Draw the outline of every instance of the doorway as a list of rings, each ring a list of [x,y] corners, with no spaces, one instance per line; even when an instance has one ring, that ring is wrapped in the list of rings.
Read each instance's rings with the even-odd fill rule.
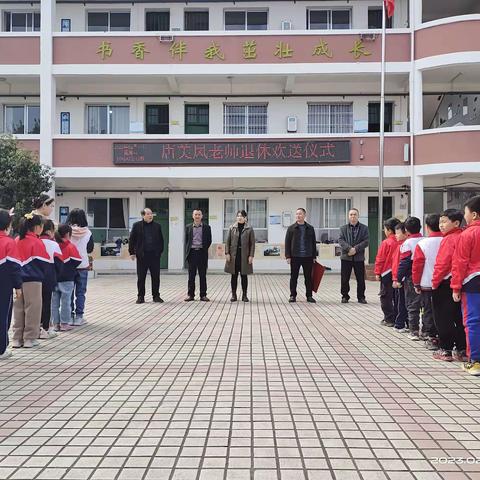
[[[185,226],[193,222],[192,214],[195,209],[200,209],[203,213],[203,222],[208,225],[209,209],[209,199],[201,198],[185,198],[184,218],[184,222]],[[187,268],[186,259],[184,259],[184,268]]]
[[[150,208],[154,215],[154,220],[161,225],[164,242],[164,251],[161,257],[160,268],[163,269],[168,269],[169,243],[169,198],[151,198],[145,200],[145,208]]]
[[[378,197],[368,197],[368,218],[369,240],[369,264],[374,264],[378,249],[378,232],[379,228],[378,221],[378,208],[379,206]],[[383,197],[383,220],[385,220],[392,217],[393,207],[393,197]]]
[[[208,224],[209,208],[209,199],[189,198],[185,198],[185,208],[184,212],[185,226],[193,222],[192,216],[195,209],[200,209],[203,213],[203,222]]]

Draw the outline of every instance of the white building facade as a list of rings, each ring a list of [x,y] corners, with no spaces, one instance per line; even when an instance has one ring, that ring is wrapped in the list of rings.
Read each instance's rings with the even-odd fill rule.
[[[128,231],[144,207],[152,208],[168,240],[162,266],[171,270],[183,269],[183,232],[194,208],[202,208],[213,233],[210,268],[221,269],[224,262],[223,239],[238,209],[246,209],[257,234],[256,270],[287,270],[283,254],[283,239],[297,207],[307,208],[307,219],[316,229],[320,261],[334,268],[339,267],[338,230],[352,205],[360,210],[360,220],[369,226],[372,239],[369,255],[373,261],[378,228],[379,110],[382,0],[233,2],[122,1],[103,3],[97,1],[43,0],[39,2],[0,2],[0,132],[15,134],[26,148],[38,152],[40,162],[55,168],[56,217],[61,221],[75,206],[86,210],[96,242],[96,269],[132,269],[127,250]],[[465,198],[480,190],[480,43],[480,9],[475,1],[398,0],[386,34],[385,216],[419,216],[462,204]]]

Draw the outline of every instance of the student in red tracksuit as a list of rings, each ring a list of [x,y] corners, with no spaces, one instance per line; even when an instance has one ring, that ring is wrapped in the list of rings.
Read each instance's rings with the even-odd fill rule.
[[[414,253],[412,267],[412,281],[414,285],[416,293],[421,296],[421,303],[423,308],[422,321],[422,335],[426,340],[425,345],[428,350],[439,350],[438,334],[435,324],[432,302],[432,279],[435,262],[442,238],[439,226],[440,214],[431,214],[426,216],[424,228],[427,236],[419,241],[416,246]]]
[[[384,222],[384,232],[386,239],[382,241],[376,257],[374,272],[376,276],[376,280],[381,282],[379,295],[380,295],[381,306],[384,316],[381,324],[391,327],[395,326],[395,321],[396,315],[394,299],[394,292],[392,284],[392,258],[397,246],[397,241],[395,237],[395,227],[400,221],[396,218],[390,218]]]
[[[415,217],[408,217],[405,222],[405,227],[408,237],[401,246],[400,251],[400,261],[398,269],[398,274],[397,282],[403,286],[405,294],[405,301],[408,314],[408,320],[410,332],[409,339],[416,341],[420,340],[419,332],[421,301],[420,295],[416,293],[412,278],[412,268],[413,256],[417,243],[423,238],[421,234],[421,223],[419,218]]]
[[[63,266],[57,278],[57,283],[54,289],[52,297],[52,316],[55,331],[68,331],[75,327],[69,325],[71,317],[71,300],[74,287],[74,281],[77,271],[77,267],[81,264],[82,260],[81,256],[76,246],[71,242],[72,228],[70,225],[64,224],[58,226],[57,238],[62,254]]]
[[[22,289],[22,295],[15,300],[14,307],[14,314],[12,347],[17,348],[21,347],[30,348],[38,345],[42,308],[42,283],[44,279],[47,266],[50,262],[50,258],[44,244],[39,238],[43,228],[41,216],[30,213],[21,218],[17,246],[19,257],[22,263],[21,274],[23,282]]]
[[[480,376],[480,195],[472,198],[465,203],[464,217],[467,223],[467,227],[460,236],[453,258],[451,287],[453,291],[452,298],[457,302],[462,301],[463,320],[466,334],[468,362],[463,365],[463,369],[471,375]]]
[[[439,345],[440,349],[433,354],[433,359],[450,362],[454,360],[463,362],[467,361],[466,354],[466,341],[460,304],[453,301],[451,286],[450,286],[453,256],[462,231],[460,227],[463,220],[463,213],[456,209],[447,209],[440,215],[440,229],[443,235],[435,263],[432,281],[432,300],[435,322],[439,337]]]
[[[8,345],[8,332],[10,325],[12,312],[13,292],[15,288],[17,297],[21,296],[21,288],[22,282],[20,270],[21,270],[21,262],[18,255],[16,243],[9,235],[12,221],[12,217],[9,211],[0,208],[0,313],[0,360],[7,359],[12,355],[11,351],[7,349]]]
[[[408,237],[404,224],[405,223],[399,223],[395,228],[395,236],[397,243],[395,250],[392,257],[392,284],[394,291],[395,306],[396,314],[394,332],[401,333],[409,333],[408,322],[408,314],[405,302],[405,291],[402,285],[398,280],[398,272],[400,261],[400,248]]]
[[[55,226],[52,220],[46,218],[43,223],[43,231],[40,237],[45,246],[50,258],[50,260],[42,286],[42,324],[39,337],[41,339],[48,339],[57,336],[51,323],[51,307],[53,291],[57,283],[57,277],[60,273],[63,265],[62,254],[61,250],[58,244],[55,240]]]

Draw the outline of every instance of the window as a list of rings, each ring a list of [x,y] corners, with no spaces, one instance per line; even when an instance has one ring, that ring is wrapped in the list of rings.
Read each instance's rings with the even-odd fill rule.
[[[147,134],[169,134],[169,107],[168,103],[163,105],[146,105],[146,130],[145,130]]]
[[[87,201],[87,214],[89,226],[92,230],[95,242],[104,244],[110,242],[117,242],[118,240],[128,236],[129,232],[128,228],[129,206],[129,202],[128,198],[89,198]]]
[[[322,243],[337,243],[339,238],[340,231],[340,227],[348,222],[348,212],[351,208],[352,202],[350,198],[345,199],[327,198],[329,199],[319,198],[307,198],[307,209],[309,222],[314,226],[316,234],[316,240]]]
[[[129,106],[94,105],[89,105],[87,108],[87,126],[89,134],[124,134],[129,133]]]
[[[130,31],[130,12],[88,12],[88,31],[98,31],[102,32],[109,31]]]
[[[185,104],[185,134],[209,134],[209,104]]]
[[[170,31],[170,11],[151,11],[146,13],[146,31]]]
[[[382,8],[374,8],[368,8],[368,29],[382,29]],[[386,28],[392,28],[392,17],[386,16]]]
[[[267,30],[268,15],[267,11],[252,11],[236,10],[234,11],[225,11],[225,30]]]
[[[307,29],[351,29],[351,11],[348,9],[323,9],[321,10],[307,10]]]
[[[40,31],[40,12],[5,12],[4,17],[4,25],[5,31],[10,32],[23,32]]]
[[[224,202],[224,241],[226,241],[229,227],[236,221],[236,212],[243,209],[247,212],[249,224],[254,228],[255,232],[256,242],[268,242],[267,213],[267,200],[230,199],[226,199]]]
[[[369,117],[368,130],[370,132],[380,132],[380,102],[370,102],[368,105],[368,119]],[[385,113],[384,126],[385,132],[393,132],[393,102],[385,102]]]
[[[16,134],[40,134],[40,107],[37,105],[9,105],[5,107],[5,112],[4,129],[5,133]]]
[[[184,11],[184,31],[205,31],[209,30],[209,15],[208,10],[199,11],[197,10],[192,11]]]
[[[349,103],[350,104],[308,104],[308,133],[317,133],[322,134],[349,133],[353,133],[353,104]]]
[[[263,134],[267,133],[267,104],[224,104],[224,134]]]

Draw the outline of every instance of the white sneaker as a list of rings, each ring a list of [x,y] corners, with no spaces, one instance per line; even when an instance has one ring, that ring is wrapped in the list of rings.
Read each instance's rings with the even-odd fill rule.
[[[23,347],[23,343],[19,342],[21,341],[16,340],[12,340],[11,344],[12,348],[19,348]]]
[[[50,337],[47,331],[44,330],[42,326],[40,329],[40,333],[38,338],[41,339],[49,339]]]
[[[39,345],[39,344],[38,340],[34,340],[36,339],[32,340],[25,340],[24,343],[24,348],[31,348]]]
[[[13,354],[11,350],[7,349],[4,353],[0,355],[0,360],[4,360],[9,358],[12,357]]]
[[[87,323],[87,319],[83,317],[77,317],[74,321],[74,326],[81,326],[86,324]]]
[[[50,327],[47,333],[48,333],[49,337],[50,338],[54,338],[58,336],[58,334],[54,329],[53,327]]]

